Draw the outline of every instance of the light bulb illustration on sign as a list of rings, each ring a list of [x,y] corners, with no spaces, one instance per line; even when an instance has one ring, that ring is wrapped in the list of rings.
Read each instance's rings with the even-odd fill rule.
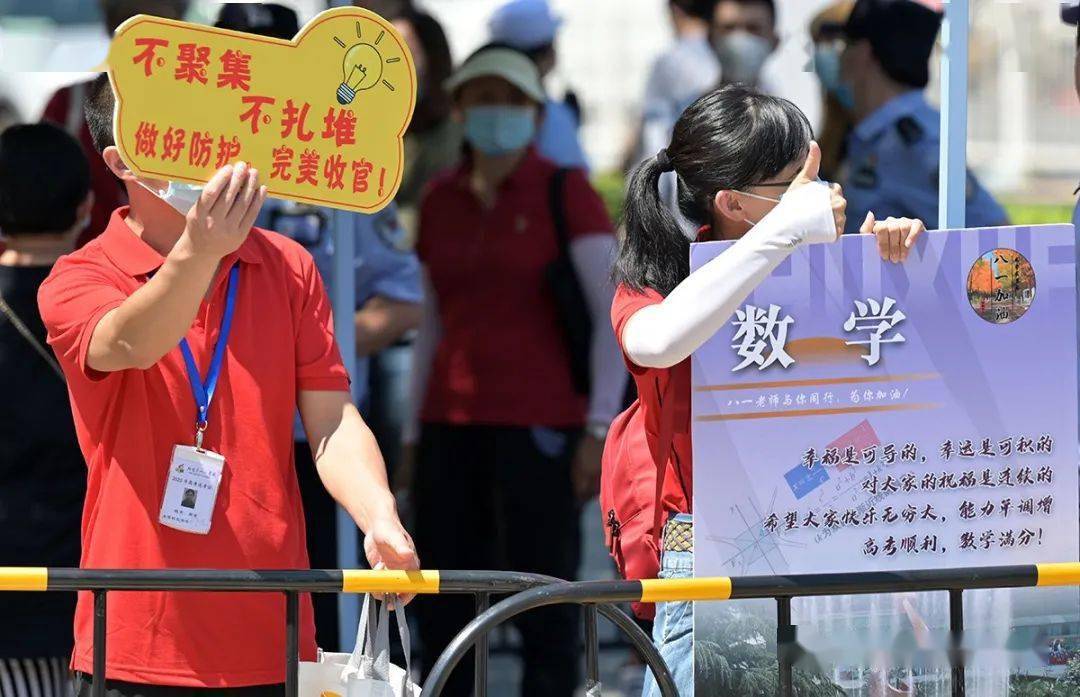
[[[414,64],[406,43],[388,20],[361,8],[343,7],[321,12],[288,41],[141,15],[120,26],[109,50],[108,71],[116,96],[114,136],[124,162],[139,176],[203,184],[222,165],[243,160],[259,169],[271,196],[361,212],[374,213],[389,203],[397,192],[403,173],[403,137],[414,110],[417,89]]]
[[[383,78],[384,62],[388,65],[399,62],[402,58],[395,56],[384,59],[378,47],[385,36],[385,30],[381,30],[372,43],[360,42],[348,47],[345,53],[342,65],[343,79],[337,90],[337,99],[340,104],[347,105],[353,102],[358,92],[370,89],[380,84],[391,91],[395,90],[394,85]],[[357,39],[363,39],[361,23],[357,21],[355,26]],[[341,48],[346,48],[346,44],[336,36],[335,41]]]

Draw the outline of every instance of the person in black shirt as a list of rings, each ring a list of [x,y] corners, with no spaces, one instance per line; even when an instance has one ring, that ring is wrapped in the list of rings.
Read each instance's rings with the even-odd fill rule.
[[[72,250],[77,236],[86,225],[93,204],[88,163],[77,141],[58,127],[43,123],[13,126],[0,133],[0,230],[6,247],[0,255],[0,532],[0,566],[77,567],[80,554],[80,519],[85,494],[86,468],[76,440],[66,386],[54,356],[45,343],[46,333],[37,309],[37,290],[58,258]],[[74,593],[0,593],[0,595],[0,697],[61,697],[71,694],[68,663],[73,645]]]

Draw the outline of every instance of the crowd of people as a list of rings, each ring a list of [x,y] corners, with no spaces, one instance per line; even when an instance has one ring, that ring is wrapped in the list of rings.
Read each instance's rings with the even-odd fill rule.
[[[366,560],[375,568],[509,569],[573,579],[581,563],[581,506],[600,496],[608,549],[626,578],[691,576],[693,543],[689,355],[726,322],[748,293],[798,246],[835,241],[844,232],[876,235],[883,259],[902,263],[923,229],[937,227],[939,120],[923,94],[943,14],[932,0],[839,0],[817,16],[810,28],[826,117],[818,135],[794,103],[769,94],[761,70],[780,42],[774,0],[668,0],[675,37],[645,78],[640,126],[625,162],[629,173],[624,221],[613,221],[590,180],[576,95],[553,100],[543,81],[556,64],[559,20],[545,0],[509,0],[489,18],[489,41],[456,66],[439,20],[407,0],[355,0],[393,22],[413,53],[419,88],[415,114],[404,139],[405,177],[394,204],[375,215],[346,214],[267,197],[259,173],[242,161],[225,166],[201,187],[136,177],[112,142],[113,93],[106,75],[58,91],[37,123],[8,126],[0,135],[0,393],[10,396],[0,410],[0,566],[136,568],[336,568],[336,506],[340,504],[363,532]],[[110,695],[281,694],[284,641],[281,599],[266,596],[131,592],[109,605],[108,686]],[[89,596],[0,594],[0,696],[89,694],[93,613]],[[564,605],[519,617],[524,695],[570,696],[580,683],[579,617]],[[355,238],[355,307],[356,346],[337,346],[324,280],[333,274],[333,225],[344,219]],[[693,694],[692,608],[684,602],[634,608],[652,631],[684,694]],[[473,614],[472,601],[442,597],[414,602],[426,669]],[[297,34],[299,17],[279,4],[224,4],[216,26],[281,38]],[[339,648],[335,597],[303,600],[301,658],[314,661],[317,647]],[[137,13],[184,18],[187,0],[99,0],[109,32]],[[1003,207],[969,174],[966,217],[971,227],[1008,223]],[[190,490],[174,493],[169,472],[190,461],[218,475],[207,510]],[[690,275],[691,241],[735,240],[729,251]],[[474,681],[465,661],[443,694],[468,695]],[[183,523],[165,515],[172,495],[198,515]],[[357,370],[346,375],[339,350],[354,351]]]

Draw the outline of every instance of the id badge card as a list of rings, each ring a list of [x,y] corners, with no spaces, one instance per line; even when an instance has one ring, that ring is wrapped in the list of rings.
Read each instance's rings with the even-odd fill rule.
[[[204,535],[209,532],[217,496],[222,478],[225,461],[223,455],[191,446],[176,445],[173,451],[159,518],[160,524],[180,531]]]

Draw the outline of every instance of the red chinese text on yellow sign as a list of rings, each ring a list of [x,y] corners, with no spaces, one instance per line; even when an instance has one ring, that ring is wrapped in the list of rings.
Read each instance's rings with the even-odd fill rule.
[[[126,164],[141,177],[205,183],[216,169],[230,162],[245,161],[258,168],[271,196],[362,212],[376,212],[393,200],[404,172],[402,139],[415,105],[416,81],[412,58],[403,39],[388,21],[364,9],[347,7],[324,11],[307,24],[291,42],[147,16],[134,17],[119,28],[109,51],[108,70],[117,98],[114,126],[115,141]]]

